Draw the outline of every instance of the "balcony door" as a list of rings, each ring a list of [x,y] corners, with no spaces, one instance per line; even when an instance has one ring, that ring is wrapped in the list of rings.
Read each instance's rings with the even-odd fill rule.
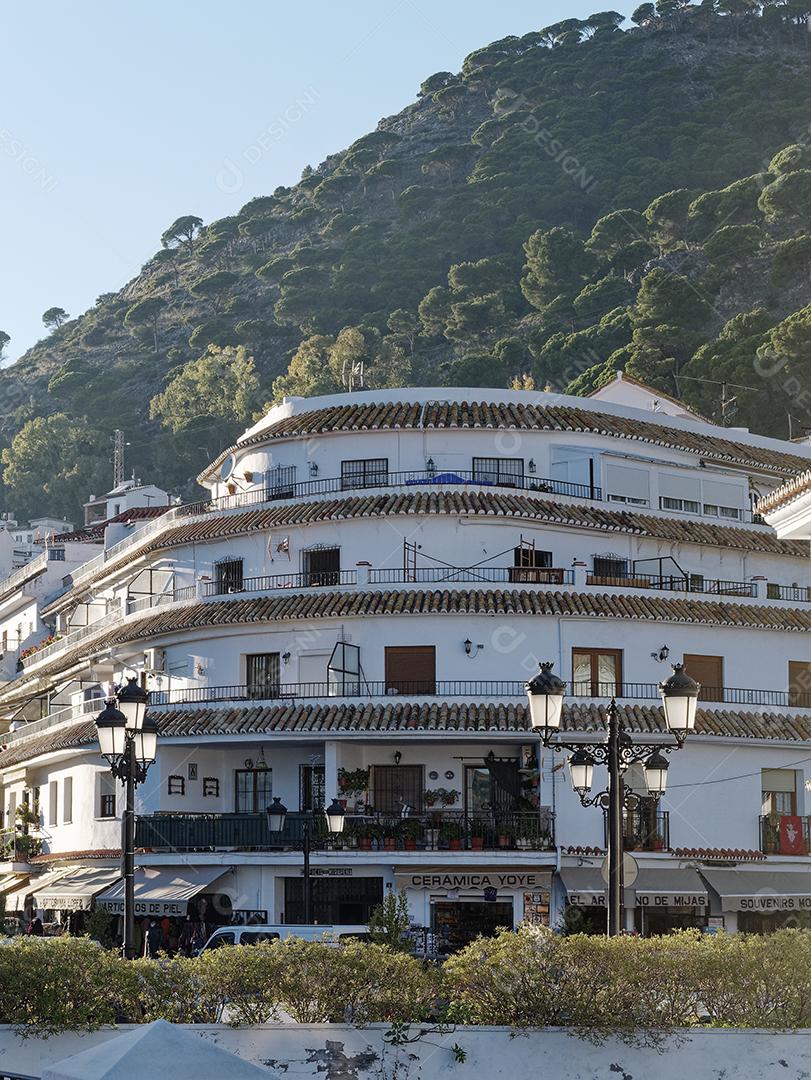
[[[340,549],[336,547],[326,547],[307,550],[303,552],[303,564],[304,586],[333,586],[339,584],[340,576]]]
[[[264,653],[262,654],[250,654],[246,656],[246,679],[249,697],[256,699],[272,699],[278,697],[280,684],[280,653]]]
[[[218,595],[243,591],[243,560],[234,558],[221,561],[215,564],[215,590]]]
[[[789,660],[789,706],[794,707],[811,707],[811,662],[805,661],[793,661]]]
[[[475,816],[498,817],[515,811],[520,792],[519,760],[507,760],[486,760],[483,765],[471,765],[466,767],[466,808],[468,815]]]
[[[237,813],[263,813],[272,800],[272,769],[266,769],[241,769],[235,771],[235,809]]]
[[[699,701],[724,701],[724,679],[723,668],[724,660],[722,656],[691,654],[684,654],[683,661],[687,674],[700,684]]]
[[[600,649],[574,648],[572,656],[573,694],[588,697],[609,697],[622,694],[622,651],[614,649]]]
[[[377,813],[401,815],[410,812],[418,812],[422,811],[424,785],[422,765],[374,765],[372,776],[373,806]]]

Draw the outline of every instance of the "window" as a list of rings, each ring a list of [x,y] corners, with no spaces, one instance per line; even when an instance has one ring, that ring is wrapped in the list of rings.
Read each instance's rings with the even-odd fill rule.
[[[48,557],[49,561],[65,561],[65,549],[62,547],[48,547]]]
[[[341,462],[341,490],[384,486],[388,485],[388,458],[383,458],[370,459],[346,460]]]
[[[418,694],[434,694],[436,686],[436,663],[435,646],[400,646],[385,648],[385,684],[387,693]]]
[[[237,813],[253,813],[264,812],[272,799],[272,769],[249,769],[235,770],[235,809]]]
[[[272,941],[281,939],[279,932],[265,931],[245,931],[240,936],[240,944],[245,945],[254,945],[259,943]]]
[[[185,796],[185,778],[180,775],[170,775],[168,778],[168,795]]]
[[[600,579],[600,582],[588,582],[605,584],[612,579],[624,579],[628,577],[629,564],[627,560],[612,556],[593,556],[593,562],[592,575],[594,579]]]
[[[8,811],[7,816],[7,827],[12,828],[15,826],[16,820],[16,811],[17,799],[16,792],[11,792],[9,795]]]
[[[307,550],[303,552],[303,585],[308,586],[333,586],[339,584],[340,578],[340,549],[336,547],[321,547]]]
[[[762,801],[762,812],[764,816],[775,814],[780,815],[796,815],[796,774],[794,770],[786,769],[764,769],[761,773]]]
[[[215,564],[215,590],[217,594],[240,592],[243,588],[243,567],[244,561],[240,559],[226,559]]]
[[[553,559],[552,552],[539,550],[522,545],[514,548],[514,567],[547,568],[552,567]]]
[[[63,823],[67,824],[72,822],[73,797],[73,777],[66,777],[63,782]]]
[[[646,469],[623,466],[610,462],[605,463],[605,484],[608,501],[618,502],[633,505],[648,506],[650,499],[650,473]]]
[[[723,657],[719,656],[688,654],[684,654],[683,661],[686,670],[691,677],[700,683],[699,701],[723,701],[724,695]]]
[[[48,815],[48,822],[49,826],[56,826],[58,822],[58,781],[49,781],[49,788]]]
[[[265,473],[265,484],[267,496],[271,498],[284,498],[293,497],[295,493],[295,480],[296,470],[295,466],[284,467],[277,465]]]
[[[573,691],[575,695],[598,697],[610,697],[621,693],[622,675],[622,650],[587,649],[575,648],[572,657],[572,671]]]
[[[109,773],[101,770],[97,775],[97,818],[114,818],[116,814],[116,797],[115,778]]]
[[[374,765],[372,772],[373,805],[377,813],[392,814],[401,814],[410,812],[406,809],[422,811],[424,786],[422,765]]]
[[[811,662],[805,661],[789,661],[789,706],[794,707],[811,707]]]
[[[301,765],[299,770],[300,792],[300,811],[314,811],[323,810],[325,805],[325,770],[323,765]]]
[[[700,504],[696,501],[672,497],[661,496],[660,499],[660,508],[667,510],[686,513],[700,513]]]
[[[280,653],[264,653],[262,654],[250,654],[246,656],[246,678],[248,694],[251,698],[262,699],[269,699],[278,697],[280,680]]]
[[[514,565],[509,570],[509,581],[520,583],[545,583],[562,584],[564,576],[563,569],[553,568],[553,554],[549,551],[538,550],[526,543],[521,543],[513,552]]]
[[[477,483],[490,484],[504,486],[521,486],[524,470],[524,461],[520,458],[482,458],[474,457],[472,462],[473,468],[473,481]]]
[[[729,519],[737,520],[741,519],[742,511],[737,508],[705,503],[703,509],[704,515]]]

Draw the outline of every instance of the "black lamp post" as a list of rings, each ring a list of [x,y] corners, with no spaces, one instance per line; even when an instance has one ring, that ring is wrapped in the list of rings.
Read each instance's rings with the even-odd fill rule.
[[[145,780],[149,766],[155,761],[157,746],[157,723],[147,715],[148,694],[131,677],[115,698],[110,698],[95,720],[101,753],[109,763],[112,774],[125,785],[125,807],[122,822],[122,874],[124,881],[124,930],[123,953],[126,959],[135,959],[134,841],[135,825],[135,788]]]
[[[310,870],[310,860],[312,841],[312,831],[314,822],[313,815],[309,813],[302,817],[303,829],[303,866],[304,888],[304,925],[312,925],[312,878]],[[273,797],[272,802],[266,809],[269,832],[281,833],[284,827],[288,810],[278,797]],[[345,808],[334,798],[332,804],[324,810],[328,831],[334,835],[343,832],[345,820]]]
[[[608,935],[615,936],[622,932],[622,870],[623,848],[622,819],[623,809],[635,809],[640,796],[624,789],[622,779],[624,771],[632,764],[643,763],[647,794],[657,800],[666,790],[668,762],[662,753],[681,748],[688,734],[694,729],[699,689],[699,684],[689,677],[681,664],[674,665],[674,674],[660,685],[667,729],[674,738],[674,744],[656,744],[634,741],[625,729],[614,697],[607,707],[608,724],[605,739],[598,742],[567,742],[558,738],[561,726],[565,685],[552,671],[552,663],[542,663],[538,674],[526,684],[532,729],[540,734],[543,745],[556,751],[571,750],[570,769],[572,786],[584,806],[598,805],[607,813],[609,878],[608,899]],[[608,789],[591,796],[594,767],[597,763],[608,767]]]

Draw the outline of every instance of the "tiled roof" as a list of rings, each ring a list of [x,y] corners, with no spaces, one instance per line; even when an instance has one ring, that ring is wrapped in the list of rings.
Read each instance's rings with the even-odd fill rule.
[[[391,403],[348,403],[292,415],[224,450],[199,477],[208,476],[232,451],[278,439],[337,432],[389,429],[429,429],[468,428],[566,431],[586,432],[675,448],[706,458],[791,475],[808,469],[808,459],[797,455],[746,444],[707,432],[693,432],[655,422],[562,405],[478,402],[429,402],[425,404]]]
[[[67,664],[94,651],[189,629],[307,619],[436,614],[522,615],[644,620],[796,632],[811,631],[811,611],[806,609],[655,596],[514,589],[413,589],[369,591],[351,590],[336,592],[307,591],[236,599],[216,599],[168,607],[143,614],[114,629],[102,628],[97,636],[88,636],[76,645],[58,652],[49,663],[0,687],[0,697],[7,700],[43,676],[63,670]]]
[[[796,478],[790,480],[759,500],[757,507],[759,513],[766,514],[788,504],[811,490],[811,468]]]
[[[111,524],[128,523],[141,520],[151,520],[164,514],[172,508],[163,504],[162,506],[152,506],[134,507],[124,511],[108,519],[88,525],[71,533],[59,534],[55,537],[55,542],[68,541],[78,541],[99,543],[103,541],[106,527]]]
[[[673,856],[690,859],[727,862],[732,861],[738,862],[743,861],[749,862],[766,861],[766,855],[758,850],[743,849],[693,848],[677,848],[672,851]]]
[[[252,737],[279,734],[324,737],[347,732],[392,733],[510,734],[527,735],[530,731],[526,706],[520,703],[498,704],[433,702],[372,704],[360,702],[356,704],[298,704],[214,706],[187,709],[157,708],[153,710],[162,736],[198,738],[228,735]],[[702,709],[697,714],[696,733],[721,737],[802,742],[811,741],[811,717]],[[67,727],[14,743],[0,751],[0,770],[47,753],[86,746],[96,742],[96,729],[93,720],[83,719]],[[664,734],[666,729],[661,707],[620,705],[620,713],[627,730],[638,735]],[[585,733],[606,730],[605,707],[578,703],[564,705],[564,730]]]

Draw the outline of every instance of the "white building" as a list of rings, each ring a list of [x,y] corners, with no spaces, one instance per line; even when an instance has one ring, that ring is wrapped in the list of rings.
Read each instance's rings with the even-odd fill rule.
[[[204,898],[208,917],[298,921],[302,914],[301,816],[341,795],[350,815],[341,841],[315,845],[315,918],[321,922],[363,922],[388,887],[404,886],[414,920],[455,945],[473,932],[527,917],[604,924],[602,813],[582,808],[569,786],[564,756],[540,748],[527,723],[523,682],[547,659],[568,683],[566,723],[571,732],[593,733],[614,693],[630,731],[666,741],[656,685],[682,658],[703,687],[698,731],[672,759],[668,793],[658,807],[644,800],[625,825],[640,875],[626,890],[626,924],[651,932],[678,925],[767,928],[811,910],[808,743],[811,738],[811,583],[807,540],[782,539],[752,514],[752,503],[810,468],[811,449],[652,410],[535,392],[430,389],[365,392],[277,405],[201,474],[207,500],[167,510],[124,537],[107,530],[104,551],[73,572],[71,585],[39,610],[62,638],[24,660],[19,676],[0,689],[0,714],[9,719],[39,701],[48,716],[4,736],[0,772],[8,825],[18,806],[38,801],[43,854],[30,863],[8,863],[7,906],[62,911],[91,903],[119,912],[120,794],[97,750],[92,716],[107,693],[129,675],[148,687],[162,733],[158,758],[139,794],[137,841],[140,909],[181,916]],[[278,795],[291,812],[283,837],[268,833],[263,810]]]

